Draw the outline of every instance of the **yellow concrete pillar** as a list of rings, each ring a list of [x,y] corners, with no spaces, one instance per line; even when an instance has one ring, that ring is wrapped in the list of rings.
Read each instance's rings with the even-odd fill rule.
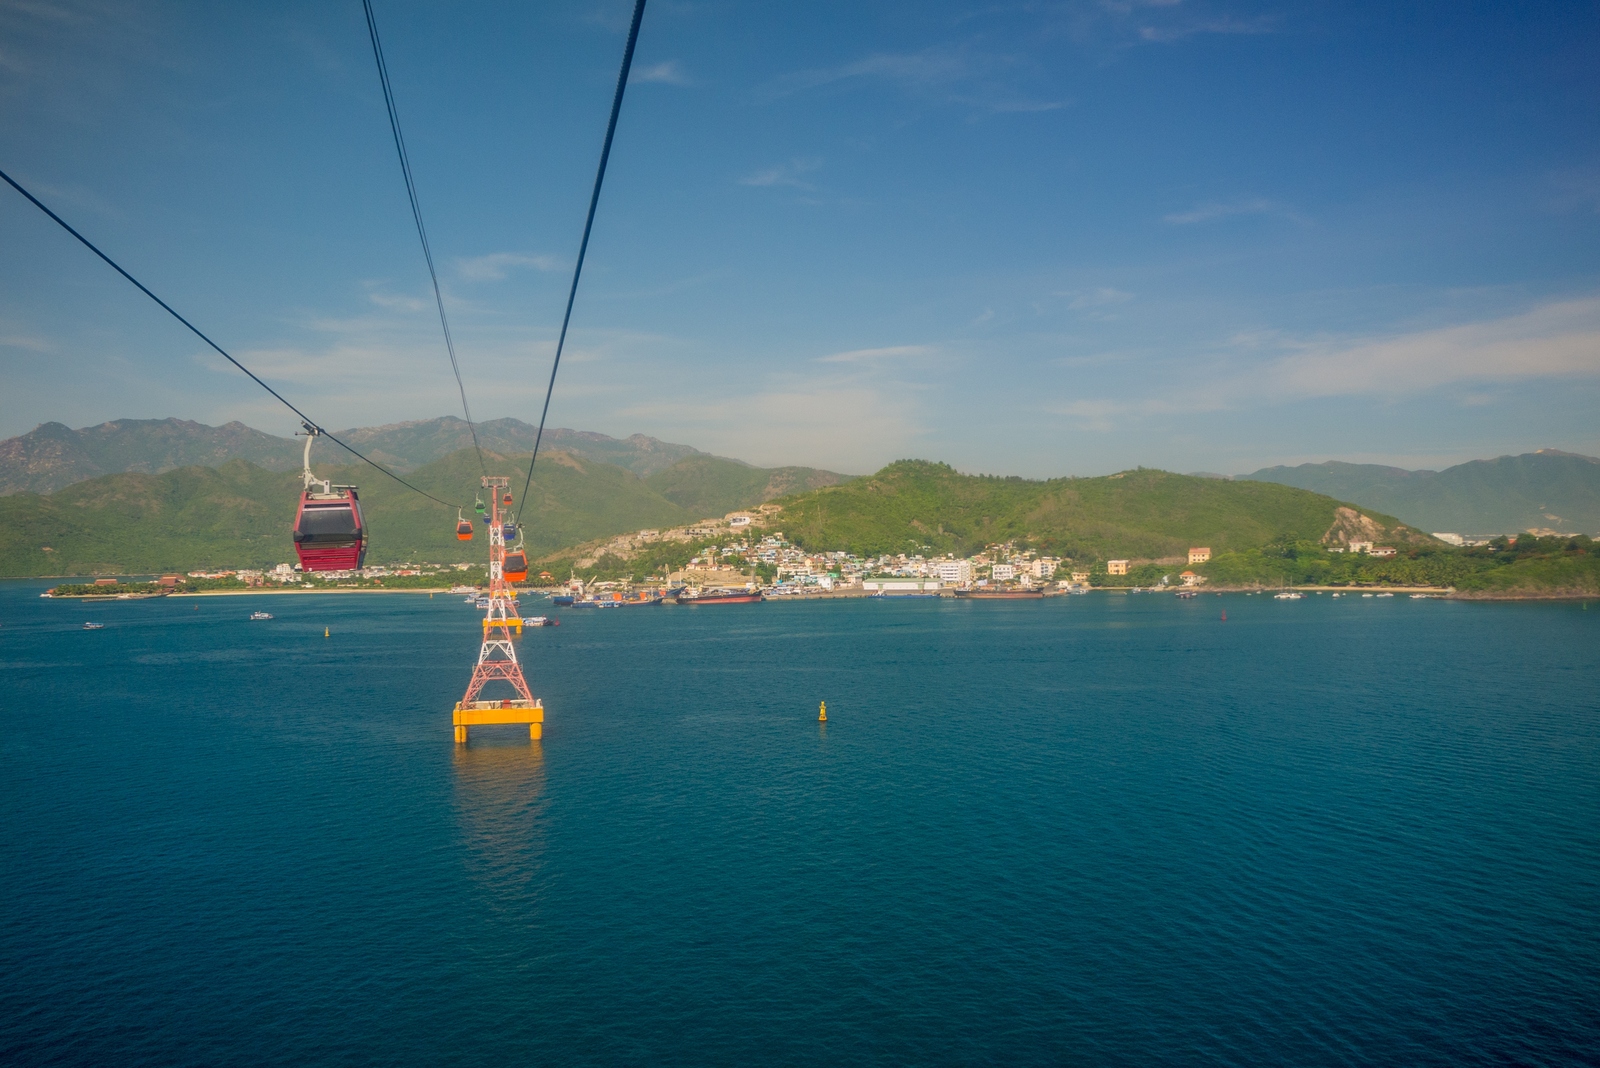
[[[529,725],[530,740],[540,740],[542,737],[542,723],[534,722]]]
[[[455,728],[455,742],[458,744],[466,744],[468,740],[468,727],[464,725],[457,725]]]

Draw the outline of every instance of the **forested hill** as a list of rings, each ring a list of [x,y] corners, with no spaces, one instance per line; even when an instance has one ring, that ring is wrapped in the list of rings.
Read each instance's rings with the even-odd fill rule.
[[[1343,545],[1351,540],[1385,541],[1400,546],[1433,540],[1386,515],[1355,508],[1325,495],[1265,482],[1229,481],[1141,469],[1098,478],[1067,478],[1042,481],[960,474],[946,464],[903,460],[863,478],[782,500],[781,524],[788,539],[816,549],[847,549],[860,553],[972,553],[991,543],[1018,539],[1042,551],[1085,561],[1113,558],[1156,559],[1182,556],[1190,546],[1207,546],[1217,553],[1296,541]]]
[[[1467,462],[1441,471],[1403,469],[1374,465],[1333,462],[1267,468],[1241,478],[1291,485],[1348,500],[1395,515],[1430,531],[1447,531],[1470,535],[1515,534],[1530,530],[1593,534],[1600,530],[1600,459],[1556,450],[1543,450],[1533,453]]]

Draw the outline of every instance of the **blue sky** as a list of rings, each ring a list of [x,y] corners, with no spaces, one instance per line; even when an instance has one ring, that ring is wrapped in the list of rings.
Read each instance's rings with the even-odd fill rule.
[[[1600,14],[1595,4],[1121,2],[773,4],[653,0],[648,10],[551,417],[553,425],[658,436],[764,464],[807,463],[858,473],[905,455],[947,460],[963,470],[1045,476],[1147,466],[1238,473],[1271,463],[1332,459],[1428,466],[1546,446],[1600,454]],[[358,0],[216,4],[0,0],[0,163],[189,317],[331,428],[430,417],[455,411],[454,390],[398,173]],[[536,420],[631,6],[626,0],[505,4],[374,2],[475,415]],[[171,415],[290,432],[293,419],[6,188],[0,191],[0,435],[39,424]]]

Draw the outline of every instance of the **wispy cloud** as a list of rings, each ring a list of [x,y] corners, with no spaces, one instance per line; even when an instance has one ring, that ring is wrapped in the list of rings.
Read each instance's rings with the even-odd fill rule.
[[[1159,25],[1148,24],[1139,27],[1139,35],[1142,40],[1153,43],[1172,43],[1197,34],[1232,34],[1255,35],[1274,33],[1277,27],[1277,19],[1272,16],[1262,16],[1254,19],[1239,19],[1230,17],[1206,18],[1173,21]]]
[[[1297,398],[1414,393],[1462,382],[1484,382],[1557,377],[1600,376],[1600,296],[1543,305],[1528,312],[1495,320],[1352,343],[1309,344],[1304,351],[1271,362],[1252,380],[1276,396]]]
[[[458,258],[455,262],[457,273],[463,278],[473,281],[503,280],[510,269],[526,267],[542,271],[558,271],[564,266],[558,258],[550,255],[533,255],[521,253],[501,252],[470,258]]]
[[[1098,287],[1086,290],[1062,292],[1061,296],[1069,297],[1068,308],[1076,310],[1094,309],[1127,302],[1133,298],[1133,294],[1128,292],[1109,287]]]
[[[1214,202],[1200,205],[1188,211],[1169,214],[1163,217],[1163,221],[1175,225],[1192,225],[1231,217],[1268,214],[1304,225],[1311,220],[1285,204],[1263,198],[1252,198],[1233,202]]]
[[[816,362],[835,364],[862,363],[911,358],[918,358],[931,355],[936,351],[933,347],[924,345],[905,345],[898,346],[852,350],[833,354],[818,358]]]
[[[377,292],[368,292],[368,299],[376,306],[392,310],[412,312],[420,311],[427,306],[423,300],[413,297]]]
[[[754,187],[790,187],[813,191],[816,187],[799,176],[821,169],[823,161],[819,158],[796,158],[786,163],[771,167],[761,169],[739,180],[739,184]]]
[[[685,86],[692,83],[677,60],[670,60],[647,67],[634,69],[630,76],[630,81],[649,82],[679,86]]]
[[[1600,214],[1600,167],[1560,170],[1550,175],[1550,183],[1555,191],[1553,206],[1559,210],[1579,210]]]
[[[1600,378],[1600,296],[1546,304],[1523,313],[1487,321],[1365,339],[1335,338],[1300,340],[1269,334],[1281,354],[1243,366],[1225,354],[1206,360],[1203,380],[1176,375],[1172,392],[1153,391],[1131,398],[1079,398],[1046,409],[1077,420],[1085,429],[1111,430],[1119,420],[1183,413],[1214,412],[1302,401],[1346,397],[1398,398],[1446,389],[1538,379]],[[1240,335],[1229,347],[1250,352],[1260,352],[1263,334]]]
[[[773,80],[768,90],[771,95],[782,96],[823,87],[865,81],[886,82],[914,95],[927,96],[989,112],[1025,114],[1057,110],[1067,106],[1065,100],[1041,99],[1018,89],[1017,81],[1034,66],[1014,56],[977,52],[961,47],[937,47],[911,53],[875,53],[837,66],[796,71]]]

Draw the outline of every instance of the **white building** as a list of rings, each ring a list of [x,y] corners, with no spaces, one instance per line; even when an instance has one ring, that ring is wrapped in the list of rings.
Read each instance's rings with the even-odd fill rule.
[[[1465,538],[1461,535],[1456,533],[1442,532],[1435,532],[1431,535],[1439,540],[1457,547],[1463,547],[1465,544]]]
[[[1056,571],[1059,563],[1058,559],[1047,557],[1041,557],[1031,561],[1027,565],[1027,573],[1036,579],[1047,580],[1052,578]]]
[[[1351,552],[1360,553],[1369,553],[1373,547],[1372,541],[1349,541],[1349,548]]]
[[[964,560],[945,560],[937,561],[933,569],[934,574],[945,583],[958,585],[969,584],[973,581],[974,573],[972,561]]]
[[[997,582],[1010,580],[1016,578],[1016,567],[1010,564],[1001,564],[997,563],[992,566],[991,573],[992,580]]]

